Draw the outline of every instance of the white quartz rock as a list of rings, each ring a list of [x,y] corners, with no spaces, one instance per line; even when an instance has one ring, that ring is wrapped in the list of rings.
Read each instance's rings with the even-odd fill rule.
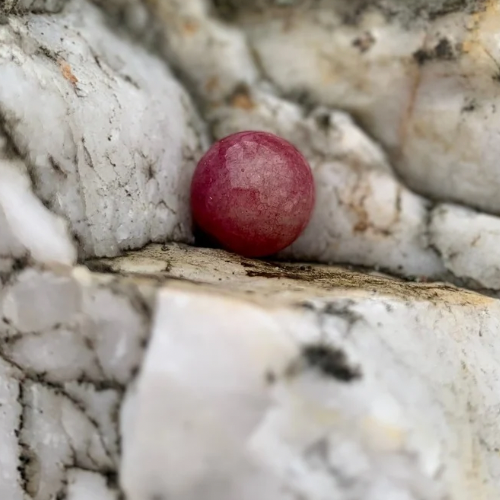
[[[207,499],[289,499],[300,497],[310,499],[347,498],[380,499],[412,498],[442,499],[443,489],[434,478],[440,436],[421,422],[420,449],[411,449],[411,433],[419,431],[406,428],[408,413],[387,388],[377,387],[377,381],[357,382],[358,367],[351,368],[334,347],[339,340],[333,327],[330,334],[336,339],[321,338],[313,319],[309,322],[288,312],[266,313],[230,300],[176,292],[161,295],[154,337],[138,384],[132,430],[125,428],[124,458],[122,476],[125,489],[132,500],[160,497],[195,500],[202,495]],[[313,349],[318,349],[318,361],[330,355],[338,363],[339,375],[316,372]],[[309,344],[311,367],[301,365],[299,352],[301,341]],[[238,329],[224,318],[228,305],[236,313],[240,324]],[[205,328],[197,328],[186,318],[196,318],[204,323]],[[353,382],[342,381],[343,376],[352,377]],[[293,321],[301,326],[294,332]],[[294,341],[293,332],[301,338]]]
[[[16,435],[22,410],[19,399],[20,384],[18,380],[21,372],[13,366],[0,358],[0,406],[0,436],[2,444],[0,448],[0,497],[15,500],[24,500],[18,468],[19,443]]]
[[[482,277],[486,272],[479,260],[469,252],[467,273],[436,253],[440,246],[429,239],[430,229],[438,239],[436,223],[430,227],[430,202],[408,190],[404,182],[431,196],[434,203],[468,193],[470,204],[496,203],[496,175],[487,159],[496,157],[494,147],[481,146],[480,174],[472,163],[463,169],[456,155],[474,150],[494,127],[474,126],[479,109],[488,110],[471,93],[484,91],[482,85],[473,85],[467,92],[447,86],[465,55],[466,46],[459,46],[457,33],[464,18],[482,26],[495,7],[473,12],[439,2],[397,3],[388,0],[368,9],[357,9],[341,1],[291,2],[273,6],[248,2],[217,2],[216,9],[208,9],[206,3],[196,0],[181,3],[171,1],[147,3],[130,0],[115,0],[105,8],[121,15],[139,35],[142,30],[133,24],[131,11],[146,6],[149,11],[138,17],[156,25],[168,59],[173,62],[203,103],[205,116],[216,138],[241,130],[253,128],[276,133],[292,141],[307,156],[315,173],[318,201],[312,221],[301,238],[282,254],[288,257],[325,262],[344,262],[386,269],[404,276],[456,279],[471,286],[498,289],[499,285]],[[472,219],[462,217],[459,231],[452,217],[438,225],[447,245],[459,247],[458,235],[475,233]],[[351,112],[385,148],[385,152],[343,113],[332,111],[331,104]],[[420,112],[417,103],[424,103],[434,131],[429,136],[430,124],[413,122]],[[454,101],[463,103],[463,126],[453,125]],[[446,137],[446,157],[433,149],[440,136]],[[462,135],[473,126],[481,138],[472,138]],[[221,23],[216,17],[217,12],[230,23]],[[397,168],[400,178],[393,176],[392,166]],[[422,13],[430,13],[432,24]],[[482,71],[473,78],[485,78]],[[214,80],[214,73],[225,77]],[[227,40],[223,47],[216,41]],[[446,102],[437,98],[446,94]]]
[[[338,500],[441,500],[498,499],[500,470],[497,412],[499,347],[497,340],[499,301],[467,291],[434,284],[413,284],[331,266],[276,263],[245,259],[220,251],[171,244],[151,247],[116,258],[88,262],[90,268],[109,274],[94,274],[83,268],[15,271],[0,293],[0,430],[3,445],[0,451],[0,494],[11,500],[50,500],[54,498],[147,500],[165,497],[175,500],[240,498],[329,500],[334,493]]]
[[[67,218],[82,256],[115,255],[121,251],[168,238],[188,240],[191,236],[188,202],[190,176],[205,142],[204,133],[187,95],[162,62],[126,39],[113,34],[98,10],[82,0],[72,0],[60,15],[28,15],[21,18],[12,16],[0,28],[0,114],[3,132],[8,137],[10,149],[19,155],[29,170],[35,192],[51,210]]]
[[[0,293],[0,431],[2,438],[0,484],[0,497],[12,500],[31,498],[35,500],[52,500],[56,498],[91,499],[117,499],[120,493],[116,478],[120,455],[120,443],[118,413],[124,391],[140,363],[149,325],[149,306],[145,297],[138,292],[135,285],[123,283],[117,288],[107,281],[107,287],[84,269],[59,268],[51,271],[28,268],[10,275],[9,282],[3,284]]]
[[[0,207],[0,276],[4,277],[8,276],[15,264],[16,259],[22,259],[26,257],[26,250],[17,240],[13,235],[11,231],[2,209]]]
[[[204,64],[217,49],[201,42],[199,34],[215,28],[222,37],[234,32],[228,25],[220,24],[200,2],[166,2],[150,6],[168,47],[167,54],[176,61],[189,81],[194,83],[206,106],[205,115],[217,138],[248,128],[268,130],[291,140],[306,155],[314,170],[318,201],[313,219],[303,235],[284,255],[323,262],[345,262],[382,268],[407,276],[464,278],[464,272],[446,263],[447,273],[429,238],[429,202],[413,193],[390,173],[394,164],[403,180],[439,201],[468,194],[461,201],[482,206],[495,203],[497,187],[493,171],[495,150],[482,144],[481,140],[489,141],[487,129],[474,125],[478,99],[468,94],[484,91],[481,85],[472,86],[465,94],[452,86],[448,90],[449,70],[460,72],[458,39],[455,35],[467,13],[442,14],[447,10],[441,2],[402,5],[389,0],[375,7],[357,12],[343,2],[295,2],[279,7],[258,7],[250,2],[225,2],[226,10],[218,3],[220,14],[236,13],[236,17],[226,16],[246,33],[254,56],[251,62],[243,56],[244,50],[221,57],[216,66],[220,74],[230,73],[242,61],[276,84],[279,92],[306,105],[300,106],[276,96],[276,89],[250,79],[227,79],[232,84],[219,94],[210,85],[212,67]],[[342,114],[320,106],[310,113],[311,102],[339,106],[350,111],[385,147],[389,154],[389,161],[380,148]],[[440,225],[449,245],[460,246],[456,235],[475,231],[469,219],[463,219],[460,230],[448,219]],[[469,286],[484,286],[482,264],[469,253],[470,265],[466,276]],[[475,150],[477,143],[483,152],[480,160],[463,168],[456,155]],[[431,122],[411,125],[418,115],[420,102],[425,103],[426,112],[432,121],[433,134],[421,132],[430,130]],[[449,101],[462,103],[464,125],[456,127],[451,120],[456,114]],[[441,136],[447,138],[446,158],[433,148]],[[469,18],[483,24],[488,11],[476,13]],[[473,126],[482,139],[464,136]],[[422,14],[427,8],[434,20],[431,26]],[[213,107],[212,100],[227,98]],[[478,72],[475,78],[484,79],[484,72]],[[390,10],[398,14],[392,18],[386,15]],[[437,99],[442,95],[448,96],[445,101]],[[478,175],[477,164],[484,172]]]
[[[135,38],[140,35],[141,42],[145,42],[150,46],[156,46],[156,30],[152,29],[153,20],[148,7],[149,3],[141,0],[89,0],[93,3],[97,5],[104,10],[115,20],[118,27],[123,28],[124,24]]]
[[[222,24],[212,16],[205,3],[194,0],[180,4],[170,1],[148,4],[165,42],[167,56],[179,67],[186,80],[195,88],[204,105],[205,116],[216,138],[241,130],[256,129],[274,132],[292,141],[306,156],[312,165],[316,181],[318,200],[314,217],[303,237],[284,254],[297,258],[326,262],[344,262],[384,268],[403,275],[420,275],[432,278],[445,276],[445,270],[438,256],[430,246],[427,235],[428,205],[426,200],[412,193],[393,177],[391,167],[383,151],[344,114],[319,107],[313,113],[306,113],[303,107],[278,97],[271,86],[259,82],[255,76],[258,72],[258,61],[249,57],[245,39],[226,24]],[[117,4],[129,8],[133,3],[125,1]],[[240,70],[240,64],[244,66],[250,73]],[[218,40],[228,40],[221,46]],[[214,81],[214,74],[221,76]]]
[[[26,382],[23,387],[21,404],[28,408],[27,414],[23,416],[23,426],[20,432],[20,438],[24,444],[24,451],[28,459],[24,473],[26,477],[26,489],[29,494],[40,500],[49,500],[57,495],[65,481],[66,471],[61,465],[104,472],[112,467],[112,460],[104,446],[97,428],[81,408],[58,390],[33,382]]]
[[[3,317],[17,332],[28,333],[38,330],[42,331],[53,328],[60,324],[69,322],[81,308],[81,293],[75,282],[65,276],[58,278],[49,273],[41,273],[32,269],[27,269],[18,275],[16,281],[10,286],[3,289],[2,309]],[[46,290],[41,294],[39,290]],[[29,309],[24,305],[29,304]],[[64,302],[60,303],[62,298]]]
[[[56,263],[70,265],[74,263],[76,258],[76,252],[70,237],[66,223],[59,217],[50,212],[32,192],[30,182],[23,164],[19,161],[8,160],[0,158],[0,233],[2,241],[0,255],[12,257],[20,257],[28,253],[36,261],[43,263]]]
[[[242,11],[232,19],[244,28],[266,76],[278,85],[283,93],[295,98],[339,107],[352,113],[388,149],[395,167],[409,186],[438,200],[451,200],[500,214],[500,202],[497,194],[500,188],[500,177],[497,166],[499,151],[496,136],[500,127],[497,74],[500,51],[497,39],[500,11],[497,2],[402,2],[398,0],[386,0],[382,2],[346,2],[342,0],[325,0],[317,2],[290,2],[279,7],[268,4],[266,9],[249,2],[232,2],[235,11]]]
[[[392,23],[377,6],[369,6],[370,1],[357,8],[339,0],[312,3],[300,2],[280,8],[252,9],[250,2],[237,19],[246,31],[250,45],[256,51],[264,74],[279,86],[282,92],[297,99],[338,106],[355,114],[370,131],[376,137],[391,149],[399,144],[399,125],[402,115],[406,112],[412,88],[412,67],[408,68],[408,60],[412,63],[412,54],[419,49],[425,34],[420,22],[406,28],[400,27],[397,16]]]
[[[53,383],[62,383],[67,381],[82,380],[97,384],[103,379],[118,386],[124,385],[131,377],[137,366],[137,360],[143,348],[144,337],[138,336],[136,332],[144,332],[147,325],[147,306],[124,287],[116,294],[111,285],[107,288],[83,288],[80,279],[70,275],[65,271],[59,274],[27,268],[15,276],[2,290],[0,309],[5,329],[2,336],[5,340],[4,351],[17,366],[29,368],[39,373],[47,373]],[[107,321],[108,316],[113,318],[113,322]]]
[[[171,498],[175,500],[254,498],[283,499],[443,500],[496,499],[500,492],[500,466],[496,411],[500,346],[497,341],[499,301],[449,287],[406,284],[321,266],[277,265],[233,258],[222,252],[194,251],[172,246],[163,251],[152,249],[138,257],[106,262],[115,271],[137,276],[165,259],[171,266],[156,278],[181,275],[188,280],[207,280],[214,284],[209,289],[178,282],[159,292],[152,337],[136,384],[131,388],[122,411],[123,455],[121,478],[128,500]]]
[[[68,469],[68,482],[66,492],[66,496],[67,500],[117,500],[119,497],[116,491],[110,490],[106,483],[106,478],[94,472],[80,469]]]
[[[176,0],[164,0],[157,2],[138,0],[92,0],[118,20],[121,24],[126,23],[128,29],[144,43],[162,52],[169,62],[176,68],[187,85],[207,108],[219,103],[232,94],[234,90],[241,86],[251,86],[260,79],[259,71],[254,62],[254,57],[247,43],[245,35],[242,31],[223,22],[212,15],[213,7],[208,0],[189,0],[180,2]]]
[[[9,13],[11,12],[17,14],[29,11],[37,13],[48,12],[54,13],[55,12],[59,12],[67,2],[69,0],[3,0],[0,4],[0,13]]]
[[[186,93],[158,59],[122,35],[114,34],[96,9],[82,0],[71,0],[62,13],[3,17],[15,3],[2,2],[0,25],[0,438],[0,499],[41,500],[235,500],[497,500],[500,495],[498,407],[499,381],[498,300],[446,286],[413,284],[327,266],[252,261],[218,251],[176,245],[154,246],[116,258],[87,262],[93,273],[82,267],[69,268],[76,256],[70,232],[78,239],[81,256],[112,256],[152,241],[190,238],[187,196],[190,173],[207,140]],[[311,162],[318,182],[318,209],[307,233],[284,255],[327,261],[342,261],[382,267],[395,272],[436,277],[449,272],[476,286],[500,289],[494,253],[497,218],[439,202],[434,207],[396,180],[383,150],[345,114],[330,109],[342,102],[384,144],[404,179],[439,200],[452,196],[426,179],[452,178],[451,164],[466,147],[448,142],[442,171],[423,174],[419,162],[442,138],[442,124],[454,125],[450,120],[419,130],[420,112],[440,121],[436,94],[421,108],[406,108],[418,61],[424,89],[439,64],[430,60],[450,49],[434,32],[423,41],[428,24],[404,6],[391,22],[381,14],[395,2],[385,0],[347,25],[350,3],[333,1],[320,17],[309,7],[322,2],[287,2],[246,18],[244,30],[218,21],[203,1],[114,1],[108,5],[127,8],[129,23],[156,36],[148,17],[152,12],[163,27],[162,49],[195,89],[216,137],[250,126],[279,133],[299,146]],[[463,182],[471,170],[458,162],[456,198],[473,205],[479,192],[489,193],[481,207],[490,210],[496,176]],[[437,84],[452,78],[460,60],[466,74],[482,60],[474,43],[460,46],[460,58],[446,62],[449,75],[440,75],[435,88],[455,104],[461,95]],[[280,81],[286,43],[292,55],[314,73],[310,86]],[[447,36],[466,18],[491,35],[496,5],[471,16],[460,13],[433,22],[453,21]],[[401,148],[401,110],[409,111],[407,150]],[[294,104],[303,89],[327,107]],[[482,86],[483,71],[468,91],[494,93],[489,81]],[[276,88],[258,82],[266,73],[290,99],[277,96]],[[494,154],[494,144],[484,152],[486,175]],[[309,50],[327,52],[322,59],[309,58]],[[478,103],[466,101],[464,113],[472,113]],[[441,0],[432,3],[432,13],[446,6]],[[35,1],[35,10],[54,4]],[[403,12],[413,22],[402,27]],[[457,128],[460,142],[470,137]],[[301,46],[308,36],[315,48]]]
[[[447,268],[457,277],[472,281],[475,286],[496,290],[500,290],[500,263],[499,259],[500,231],[500,218],[453,205],[441,205],[432,212],[430,231],[432,243],[439,252]]]
[[[160,2],[145,2],[149,8],[155,23],[159,24],[163,51],[169,59],[183,74],[197,94],[210,103],[221,100],[229,95],[240,85],[253,85],[259,78],[259,73],[254,64],[253,57],[247,43],[244,33],[210,16],[209,2],[202,0],[191,0],[180,2],[176,0],[164,0]]]
[[[230,328],[221,329],[221,324],[210,320],[210,310],[221,313],[227,305],[214,301],[196,308],[189,294],[168,291],[161,294],[155,329],[162,332],[154,335],[138,389],[140,396],[136,401],[135,421],[139,423],[137,430],[125,428],[125,459],[122,471],[122,479],[130,499],[162,497],[183,498],[199,498],[203,491],[204,498],[251,498],[253,493],[267,499],[266,488],[261,491],[256,482],[256,489],[245,487],[248,480],[241,471],[247,464],[241,453],[246,436],[263,417],[262,413],[269,404],[269,396],[264,390],[266,368],[271,374],[282,372],[296,349],[286,336],[275,330],[275,336],[269,336],[269,328],[273,329],[273,321],[264,314],[259,314],[235,303],[233,313],[242,323],[237,336],[233,335]],[[206,322],[204,328],[186,331],[183,327],[185,317],[195,315]],[[254,473],[256,480],[267,475],[257,467]],[[151,465],[141,471],[137,464],[146,462]],[[164,321],[169,323],[169,331],[164,335]],[[213,481],[207,482],[207,473],[212,475]],[[275,484],[273,490],[276,494],[279,490]],[[224,487],[217,487],[219,480]],[[248,467],[250,476],[252,467]]]
[[[221,137],[237,131],[255,129],[273,132],[291,141],[305,154],[313,170],[317,196],[314,214],[304,233],[283,255],[299,259],[320,262],[344,262],[384,268],[399,274],[435,277],[444,275],[444,267],[428,240],[427,229],[429,203],[413,193],[393,177],[390,165],[380,147],[358,128],[346,114],[319,107],[306,115],[300,107],[275,96],[268,90],[236,92],[228,106],[217,108],[207,116],[212,123],[216,137]]]

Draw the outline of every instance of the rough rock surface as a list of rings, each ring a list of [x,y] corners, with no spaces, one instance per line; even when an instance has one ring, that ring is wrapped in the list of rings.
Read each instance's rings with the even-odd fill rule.
[[[82,1],[75,0],[59,15],[33,15],[7,18],[7,24],[0,25],[0,130],[9,140],[10,156],[22,159],[31,177],[34,190],[46,206],[69,221],[81,256],[114,256],[124,249],[137,248],[151,241],[162,241],[168,238],[187,241],[191,238],[188,198],[190,177],[197,159],[206,145],[204,133],[188,96],[161,62],[136,45],[112,33],[106,26],[102,14],[94,7]],[[33,100],[42,103],[33,107]]]
[[[483,254],[467,246],[454,245],[463,258],[472,262],[466,270],[452,266],[429,235],[434,232],[429,206],[452,200],[495,213],[497,185],[495,142],[496,74],[494,34],[499,7],[492,1],[448,2],[346,2],[339,0],[278,2],[188,1],[143,2],[127,0],[108,3],[108,10],[121,10],[121,19],[132,19],[131,12],[142,8],[143,25],[129,22],[130,29],[142,39],[150,39],[143,26],[155,24],[155,47],[160,49],[198,100],[215,137],[250,127],[279,133],[296,144],[316,167],[320,205],[312,226],[287,255],[325,262],[346,262],[378,267],[404,275],[435,279],[439,277],[478,288],[490,288],[493,281],[483,281]],[[337,134],[330,129],[328,116],[338,116],[331,106],[348,111],[385,149],[375,162],[365,155],[366,149],[380,149],[355,126],[344,125]],[[476,230],[458,206],[453,220],[460,220],[460,232],[473,242]],[[489,237],[495,240],[500,218],[491,218]],[[374,164],[382,165],[387,174],[370,172]],[[428,201],[409,192],[407,186],[429,197]],[[456,227],[448,224],[442,231],[453,236]],[[306,120],[312,116],[321,117],[317,123]],[[455,211],[455,207],[445,203],[445,210]],[[348,187],[344,194],[337,186]]]
[[[326,499],[335,493],[337,499],[494,500],[500,493],[497,422],[499,301],[445,285],[409,283],[338,267],[253,261],[219,251],[174,245],[152,247],[115,259],[88,262],[93,274],[82,268],[45,270],[28,268],[16,271],[3,286],[0,302],[1,433],[2,440],[0,492],[3,498],[45,500],[58,497],[74,500],[93,498],[139,500],[166,497],[184,500],[203,498]]]
[[[11,500],[48,500],[56,498],[81,499],[117,499],[119,490],[116,471],[119,466],[121,443],[119,432],[119,413],[124,391],[138,368],[149,332],[150,305],[133,284],[122,284],[117,288],[111,283],[105,288],[83,268],[46,270],[25,268],[11,274],[3,283],[0,302],[0,434],[2,438],[0,485],[0,497]]]
[[[350,112],[385,149],[392,165],[407,186],[429,197],[433,202],[452,201],[498,215],[500,210],[497,194],[500,186],[497,164],[498,96],[498,71],[500,56],[495,34],[500,24],[500,9],[496,1],[432,2],[402,2],[389,0],[381,2],[346,2],[334,0],[314,2],[301,1],[267,4],[256,2],[216,2],[220,16],[243,29],[262,75],[277,86],[281,95],[308,106],[319,104],[339,107]],[[492,272],[486,262],[496,261],[500,220],[497,216],[487,218],[487,239],[493,245],[489,253],[471,244],[477,235],[476,218],[460,207],[447,204],[436,212],[446,211],[450,217],[440,219],[438,235],[435,222],[429,228],[435,235],[431,247],[453,247],[458,259],[466,264],[451,263],[447,251],[442,254],[442,260],[447,269],[470,286],[498,289],[498,283],[489,276]],[[310,255],[322,260],[325,254],[315,253]],[[428,269],[422,274],[432,277]]]
[[[500,8],[491,0],[449,1],[233,0],[94,0],[100,9],[85,0],[0,0],[0,465],[0,498],[11,500],[199,500],[247,500],[498,500],[500,491],[498,300],[448,285],[413,283],[336,266],[247,260],[219,251],[172,244],[138,249],[151,242],[192,240],[187,196],[191,170],[210,139],[248,128],[273,131],[295,143],[310,160],[317,184],[318,204],[308,231],[280,258],[362,265],[421,280],[444,279],[499,295],[498,247],[500,240],[497,158],[498,31]]]
[[[499,51],[494,35],[500,21],[500,10],[496,1],[444,2],[380,2],[345,2],[341,0],[311,2],[304,1],[277,9],[260,9],[245,1],[238,9],[234,1],[235,17],[244,27],[266,75],[289,95],[308,94],[310,99],[349,110],[386,146],[400,175],[414,188],[435,198],[451,200],[499,213],[500,205],[496,194],[500,185],[496,164],[497,153],[493,133],[484,133],[485,127],[491,131],[498,129],[497,100]],[[423,12],[425,3],[435,6]]]
[[[172,245],[152,248],[120,258],[90,263],[91,268],[158,285],[155,316],[149,348],[136,383],[130,391],[122,414],[123,444],[122,479],[130,500],[166,497],[185,500],[202,498],[327,499],[445,499],[496,498],[500,492],[496,403],[498,388],[497,338],[499,301],[443,285],[408,283],[329,266],[261,262],[235,257],[225,252]]]
[[[52,13],[59,12],[67,2],[69,0],[0,0],[0,14],[5,14],[9,13],[18,14],[28,12],[40,13],[47,12]]]
[[[388,66],[421,67],[416,63],[460,65],[460,60],[436,57],[446,49],[444,42],[432,60],[409,43],[393,44],[397,33],[412,37],[414,31],[428,29],[433,23],[476,18],[488,11],[472,3],[464,11],[433,3],[431,20],[411,8],[398,7],[393,18],[386,17],[392,3],[388,1],[375,8],[358,10],[357,18],[342,2],[301,2],[271,6],[216,2],[212,7],[203,0],[150,2],[119,0],[97,3],[122,20],[140,40],[162,52],[192,92],[215,138],[250,127],[275,132],[294,142],[306,154],[315,171],[319,203],[312,223],[300,240],[285,255],[323,262],[344,262],[380,268],[404,276],[451,280],[468,286],[499,290],[496,280],[484,279],[483,252],[448,240],[469,266],[457,268],[441,250],[431,211],[441,211],[439,200],[447,200],[450,181],[466,186],[495,185],[471,169],[472,184],[446,169],[439,155],[419,170],[426,180],[442,172],[442,181],[432,180],[432,202],[413,193],[392,173],[393,165],[407,179],[390,138],[382,137],[394,130],[393,109],[400,113],[407,105],[396,89],[409,90],[395,76],[389,85],[384,56],[395,58]],[[189,240],[191,236],[186,189],[195,162],[208,141],[183,89],[174,81],[163,63],[123,35],[113,34],[98,13],[82,0],[73,0],[60,15],[11,17],[1,31],[6,41],[3,71],[9,81],[0,92],[0,116],[12,150],[24,163],[37,194],[52,211],[67,218],[81,256],[109,255],[164,239]],[[25,92],[40,92],[55,109],[50,119],[58,123],[49,137],[39,125],[46,117],[26,108]],[[475,229],[460,209],[446,203],[444,210],[457,212],[441,222],[442,234],[455,235],[453,220],[459,220],[466,241],[474,241]],[[324,105],[339,105],[353,113],[385,147],[385,152],[345,115]],[[338,65],[338,77],[329,83],[315,73],[327,64]],[[306,42],[313,30],[317,52],[340,46],[346,48],[320,56],[299,52],[312,49]],[[495,241],[500,219],[490,218],[489,238]],[[293,73],[284,87],[278,77],[283,66]],[[463,137],[449,148],[450,155],[470,140]],[[293,87],[293,78],[311,77],[311,89],[303,82]],[[401,63],[399,49],[411,54],[409,66]],[[461,90],[449,91],[450,98],[465,99]],[[369,37],[371,23],[377,26],[375,42]],[[311,68],[294,67],[310,60]],[[58,86],[43,84],[43,79],[58,82]],[[353,72],[366,83],[352,81]],[[335,63],[335,57],[346,57],[345,63]],[[92,128],[79,126],[92,119]],[[478,186],[482,197],[486,196],[485,188]],[[372,91],[376,86],[386,97]]]

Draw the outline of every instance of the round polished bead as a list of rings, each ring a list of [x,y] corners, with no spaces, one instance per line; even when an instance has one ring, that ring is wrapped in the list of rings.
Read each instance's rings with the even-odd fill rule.
[[[215,143],[199,161],[193,177],[191,189],[191,207],[195,224],[222,247],[248,257],[259,257],[271,255],[283,249],[295,241],[309,222],[314,205],[315,197],[314,181],[310,167],[301,153],[289,142],[271,133],[255,131],[245,131],[228,136]]]

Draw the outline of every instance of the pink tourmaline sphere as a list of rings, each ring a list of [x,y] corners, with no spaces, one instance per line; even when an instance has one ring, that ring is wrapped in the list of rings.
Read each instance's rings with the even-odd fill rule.
[[[247,257],[259,257],[271,255],[283,249],[295,241],[309,222],[315,201],[315,189],[311,169],[304,157],[293,145],[281,138],[267,132],[245,131],[228,136],[215,143],[200,160],[195,171],[191,188],[191,206],[195,224],[224,248]]]

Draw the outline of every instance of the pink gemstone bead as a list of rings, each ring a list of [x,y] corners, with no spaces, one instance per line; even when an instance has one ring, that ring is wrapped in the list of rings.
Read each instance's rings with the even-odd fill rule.
[[[248,257],[259,257],[271,255],[283,249],[295,241],[309,222],[315,202],[315,189],[311,169],[302,154],[287,141],[270,133],[254,131],[245,131],[228,136],[215,143],[200,160],[195,171],[191,188],[191,206],[195,224],[224,248]]]

